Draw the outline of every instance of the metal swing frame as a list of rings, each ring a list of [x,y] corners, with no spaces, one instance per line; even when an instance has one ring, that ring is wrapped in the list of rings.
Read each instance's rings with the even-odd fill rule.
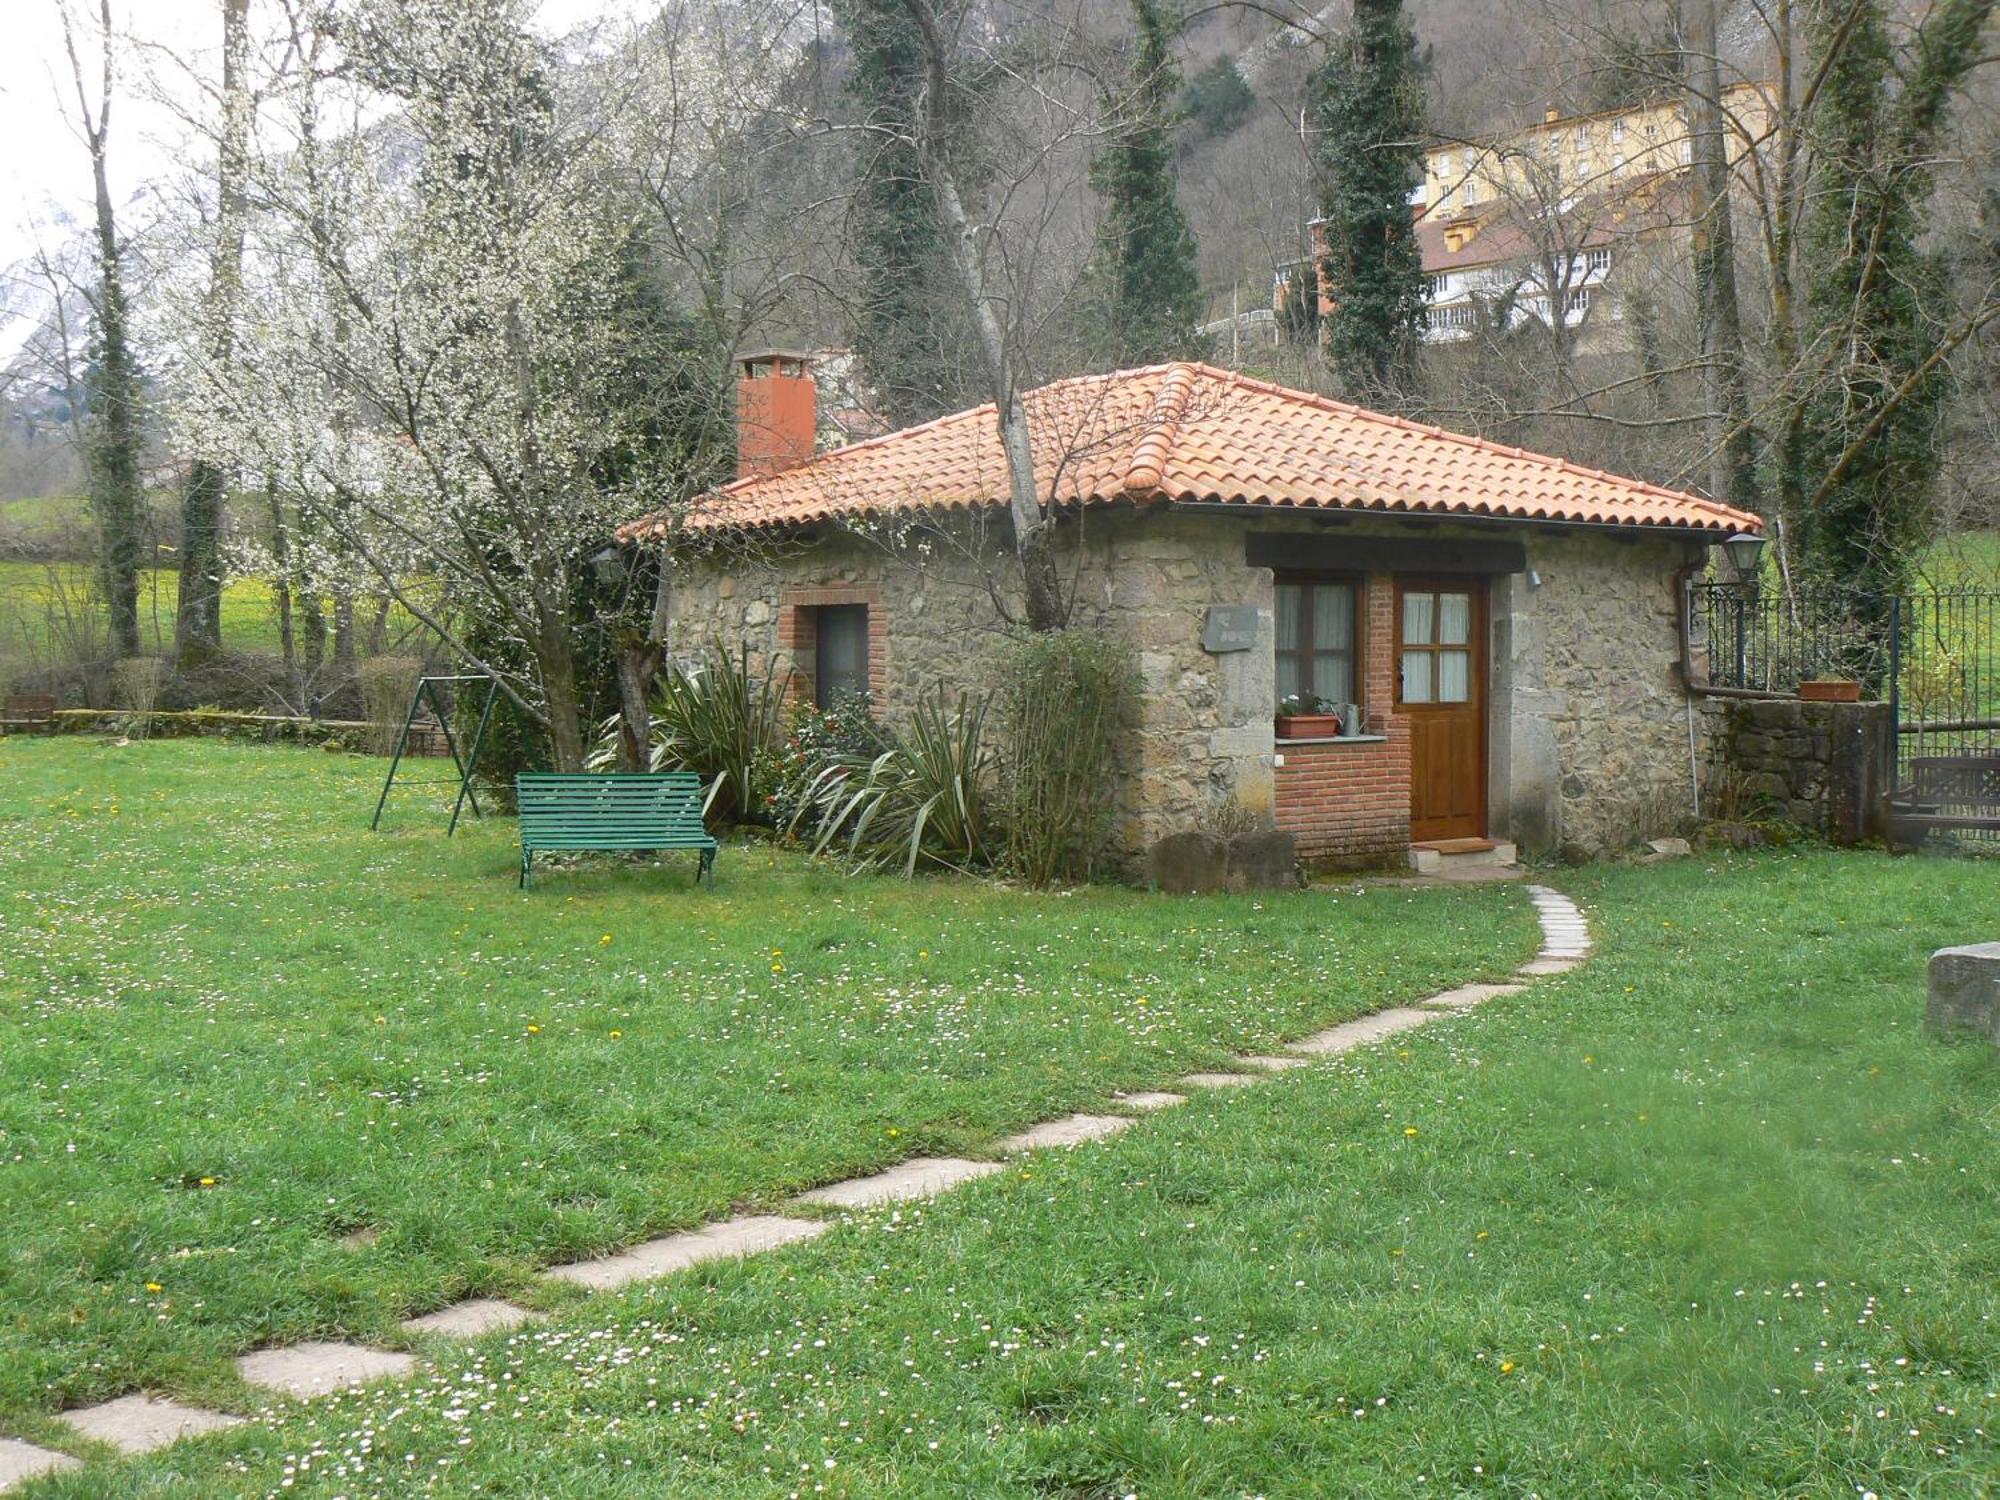
[[[420,677],[396,744],[394,754],[370,827],[377,832],[389,794],[397,780],[397,775],[417,712],[428,697],[458,774],[456,782],[444,779],[403,781],[404,787],[456,785],[458,789],[447,831],[447,838],[454,833],[463,809],[469,802],[475,819],[483,817],[472,782],[498,692],[498,681],[489,674],[428,675]],[[452,726],[452,719],[440,692],[441,686],[484,682],[488,689],[467,754],[461,758]]]

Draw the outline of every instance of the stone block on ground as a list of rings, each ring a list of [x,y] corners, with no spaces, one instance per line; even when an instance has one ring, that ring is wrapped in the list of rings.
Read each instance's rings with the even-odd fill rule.
[[[106,1443],[125,1454],[141,1454],[168,1446],[183,1437],[224,1429],[242,1423],[242,1418],[218,1412],[186,1406],[171,1400],[135,1393],[102,1404],[64,1412],[63,1419],[84,1436]]]
[[[1240,1055],[1234,1060],[1246,1067],[1268,1072],[1279,1072],[1309,1065],[1308,1059],[1296,1056]]]
[[[1540,977],[1566,973],[1580,966],[1583,960],[1579,957],[1539,957],[1522,965],[1516,972],[1522,975]]]
[[[1148,853],[1148,874],[1150,882],[1163,891],[1178,894],[1195,894],[1223,890],[1226,874],[1226,847],[1223,840],[1205,832],[1188,831],[1169,835],[1155,842]]]
[[[999,1149],[1010,1153],[1054,1147],[1070,1147],[1109,1137],[1137,1123],[1132,1116],[1100,1116],[1079,1113],[1059,1119],[1042,1122],[999,1143]]]
[[[1236,835],[1225,844],[1225,887],[1231,890],[1280,890],[1296,888],[1299,882],[1296,841],[1290,833],[1277,830],[1266,830]]]
[[[48,1473],[79,1467],[79,1461],[73,1457],[13,1439],[0,1437],[0,1490]]]
[[[1662,859],[1670,859],[1688,857],[1693,852],[1690,843],[1686,838],[1676,837],[1662,837],[1648,841],[1647,848],[1652,856]]]
[[[237,1359],[237,1371],[247,1383],[304,1400],[381,1379],[406,1376],[414,1370],[416,1361],[410,1354],[336,1342],[309,1342],[291,1346],[254,1351]]]
[[[831,1184],[802,1194],[799,1201],[848,1208],[863,1208],[889,1203],[933,1196],[967,1180],[1003,1170],[1001,1164],[952,1158],[915,1158],[868,1177]]]
[[[1205,1089],[1224,1089],[1248,1085],[1259,1081],[1258,1075],[1244,1073],[1199,1072],[1186,1075],[1179,1080],[1185,1087]]]
[[[636,1245],[622,1252],[602,1258],[548,1267],[544,1275],[592,1290],[607,1290],[673,1273],[710,1260],[739,1258],[817,1236],[827,1226],[817,1221],[770,1215],[740,1217]]]
[[[1928,993],[1924,1021],[1925,1030],[1940,1036],[1978,1036],[2000,1047],[2000,942],[1938,949],[1931,957],[1928,968]]]
[[[504,1300],[488,1298],[471,1298],[454,1303],[430,1313],[404,1320],[400,1326],[407,1332],[469,1338],[539,1320],[539,1315]]]

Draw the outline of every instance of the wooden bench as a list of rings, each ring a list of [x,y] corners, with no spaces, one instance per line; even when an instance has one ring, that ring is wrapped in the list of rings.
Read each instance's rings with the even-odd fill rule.
[[[54,734],[56,727],[55,714],[57,699],[52,695],[9,695],[0,714],[0,733],[23,732],[40,732]]]
[[[1931,829],[2000,830],[2000,754],[1914,757],[1892,801],[1892,819],[1898,843],[1915,844]]]
[[[522,848],[520,888],[529,887],[533,854],[538,851],[688,849],[698,851],[697,885],[705,874],[713,888],[717,840],[707,832],[703,820],[704,787],[693,772],[601,774],[519,773],[515,779]]]

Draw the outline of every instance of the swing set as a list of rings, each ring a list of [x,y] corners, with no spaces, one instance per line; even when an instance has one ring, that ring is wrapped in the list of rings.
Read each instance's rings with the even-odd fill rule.
[[[475,819],[482,816],[472,782],[499,689],[496,679],[487,674],[420,676],[393,755],[370,829],[377,832],[390,792],[397,784],[397,776],[420,710],[428,700],[458,774],[456,778],[404,779],[402,787],[456,786],[457,793],[446,835],[454,833],[463,808],[469,804]],[[453,711],[448,699],[455,699],[458,685],[485,683],[486,692],[467,753],[462,758],[452,727]]]

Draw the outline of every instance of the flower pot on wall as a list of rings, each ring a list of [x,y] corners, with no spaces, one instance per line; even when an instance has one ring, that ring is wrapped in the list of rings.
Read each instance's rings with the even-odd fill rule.
[[[1800,681],[1797,696],[1804,701],[1827,702],[1859,702],[1861,695],[1861,683],[1855,680],[1840,678],[1826,678]]]
[[[1339,735],[1341,720],[1337,714],[1311,714],[1306,715],[1279,716],[1276,720],[1276,738],[1284,739],[1331,738]]]

